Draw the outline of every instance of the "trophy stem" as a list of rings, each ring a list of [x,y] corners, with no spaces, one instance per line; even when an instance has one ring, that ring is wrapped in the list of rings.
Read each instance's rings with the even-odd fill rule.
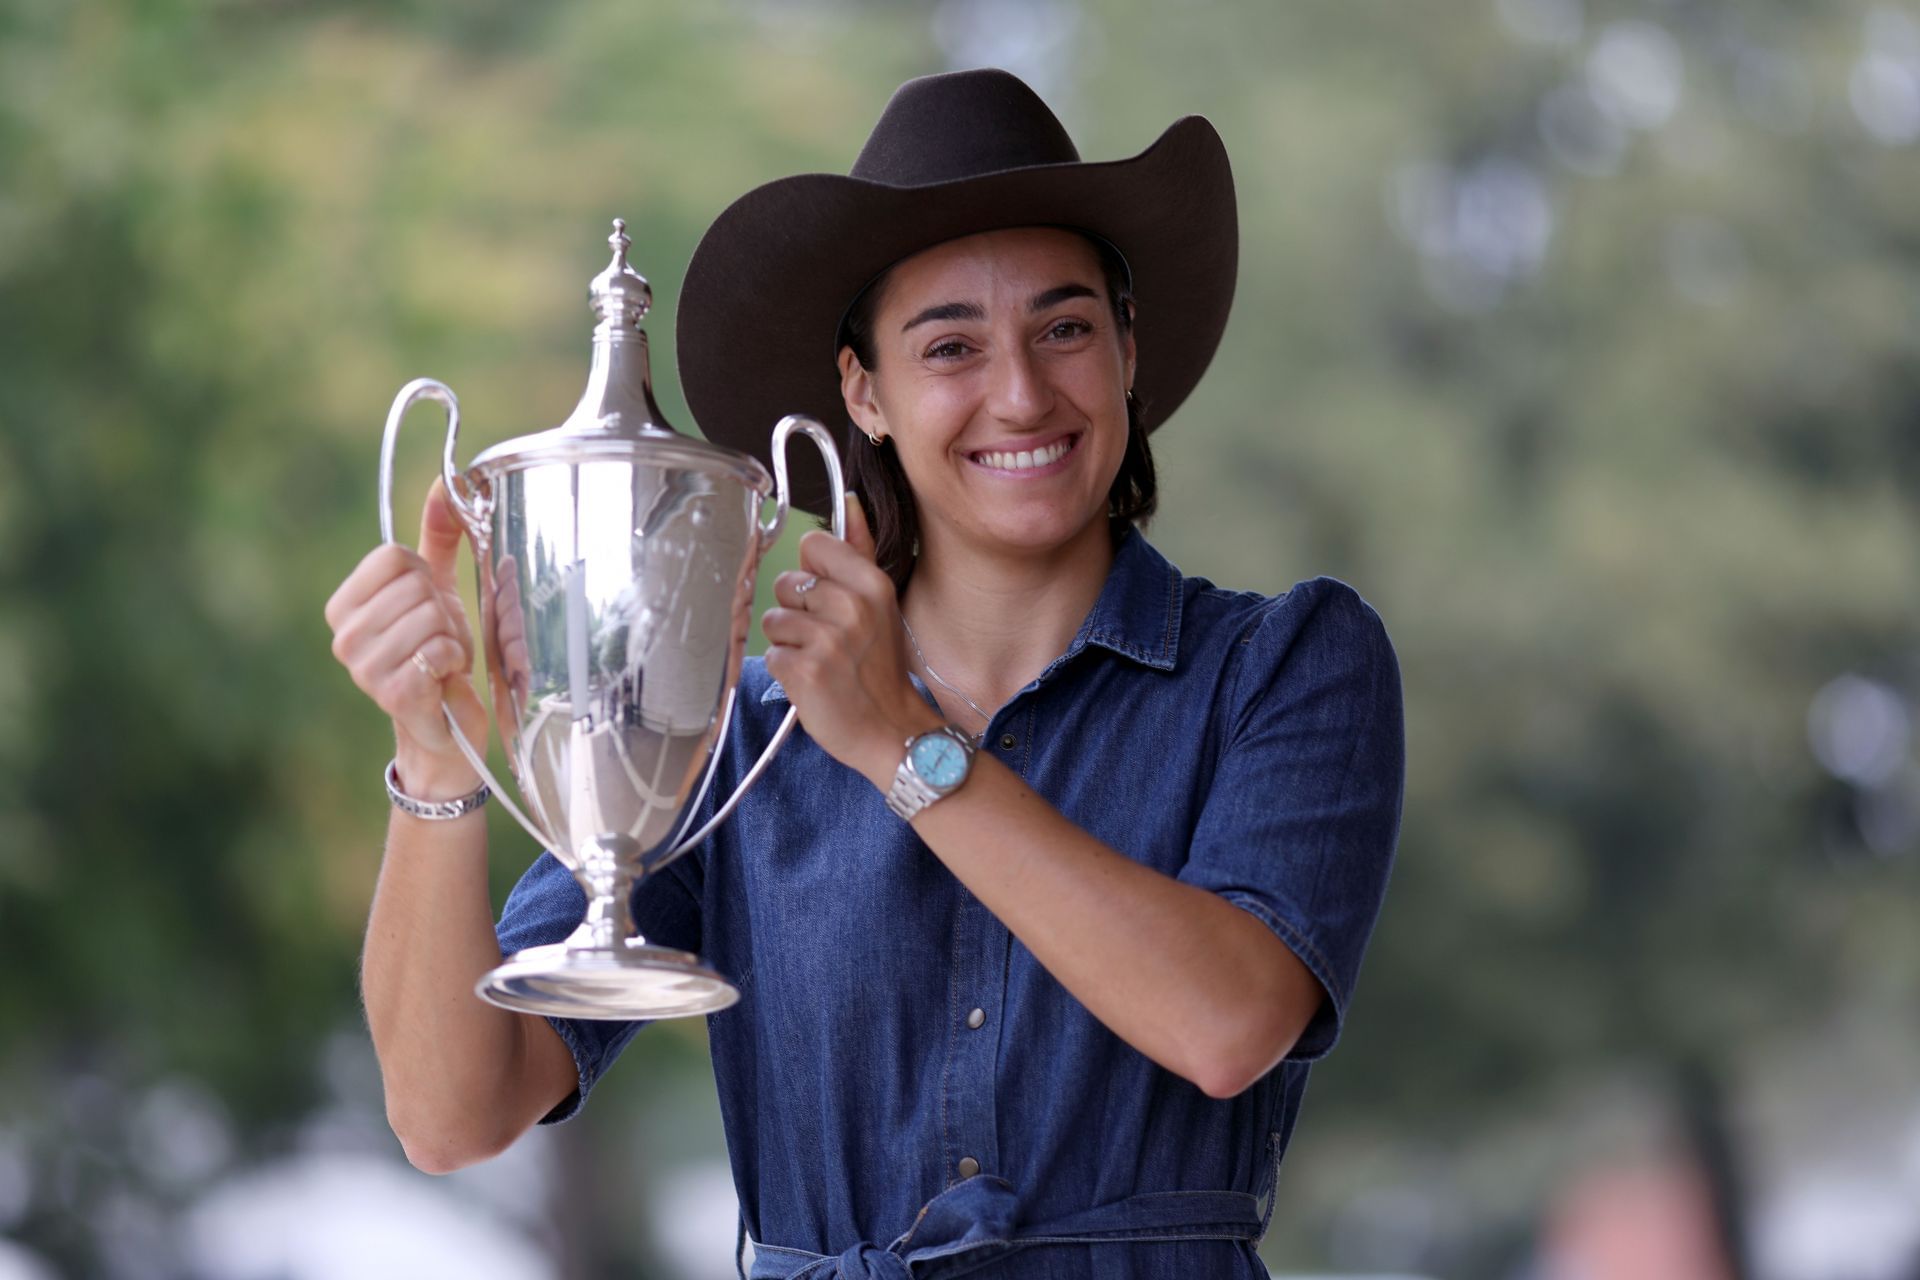
[[[609,951],[641,940],[633,920],[631,906],[633,892],[645,872],[618,858],[613,848],[597,840],[590,841],[580,854],[580,867],[577,877],[588,897],[587,911],[582,924],[570,941],[572,947]]]
[[[640,936],[630,907],[635,888],[647,874],[632,842],[612,834],[588,841],[578,852],[576,878],[589,897],[585,918],[565,941],[522,950],[479,980],[475,992],[491,1003],[521,1012],[571,1018],[636,1020],[705,1015],[730,1006],[740,998],[740,991],[692,953],[648,943]]]

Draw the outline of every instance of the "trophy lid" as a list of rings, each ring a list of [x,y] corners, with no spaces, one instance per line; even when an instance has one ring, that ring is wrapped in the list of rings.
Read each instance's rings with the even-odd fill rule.
[[[610,264],[588,283],[590,306],[598,321],[593,332],[592,362],[587,385],[572,413],[556,428],[505,441],[482,452],[471,465],[474,472],[499,472],[518,466],[575,458],[636,457],[664,451],[673,456],[674,465],[708,465],[737,471],[746,462],[749,477],[764,477],[764,469],[749,456],[683,435],[667,423],[652,393],[646,332],[639,325],[653,303],[649,283],[626,261],[631,242],[624,219],[616,218],[608,242],[613,252]]]

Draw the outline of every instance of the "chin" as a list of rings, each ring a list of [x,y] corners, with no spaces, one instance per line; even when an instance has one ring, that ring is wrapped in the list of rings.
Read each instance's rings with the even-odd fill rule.
[[[1090,535],[1091,526],[1105,531],[1108,517],[1104,500],[1095,511],[1065,511],[1057,509],[1011,512],[987,523],[980,530],[985,537],[1004,546],[1039,555],[1063,549]]]

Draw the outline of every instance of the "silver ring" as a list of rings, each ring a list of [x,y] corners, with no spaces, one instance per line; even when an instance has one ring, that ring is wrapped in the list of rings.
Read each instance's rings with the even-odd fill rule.
[[[437,684],[442,678],[425,656],[422,650],[416,649],[411,656],[412,663],[432,681]]]
[[[796,596],[803,596],[819,585],[819,578],[815,575],[810,575],[796,586],[795,591]],[[801,605],[804,607],[804,600]]]

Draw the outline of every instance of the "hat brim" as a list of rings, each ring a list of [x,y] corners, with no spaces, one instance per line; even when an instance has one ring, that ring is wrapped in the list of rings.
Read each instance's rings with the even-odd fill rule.
[[[754,455],[771,467],[770,436],[779,417],[795,412],[818,418],[841,439],[847,421],[833,345],[844,311],[858,292],[889,266],[923,249],[976,232],[1046,224],[1087,230],[1115,244],[1130,266],[1136,308],[1137,367],[1134,388],[1147,431],[1163,423],[1194,388],[1219,345],[1234,294],[1238,249],[1237,217],[1230,163],[1218,134],[1203,117],[1175,121],[1149,148],[1126,160],[1030,166],[925,186],[893,186],[835,174],[804,174],[777,180],[748,192],[716,217],[690,259],[677,314],[677,354],[683,389],[696,422],[710,441]],[[792,504],[824,515],[830,498],[824,467],[812,450],[791,457]]]

